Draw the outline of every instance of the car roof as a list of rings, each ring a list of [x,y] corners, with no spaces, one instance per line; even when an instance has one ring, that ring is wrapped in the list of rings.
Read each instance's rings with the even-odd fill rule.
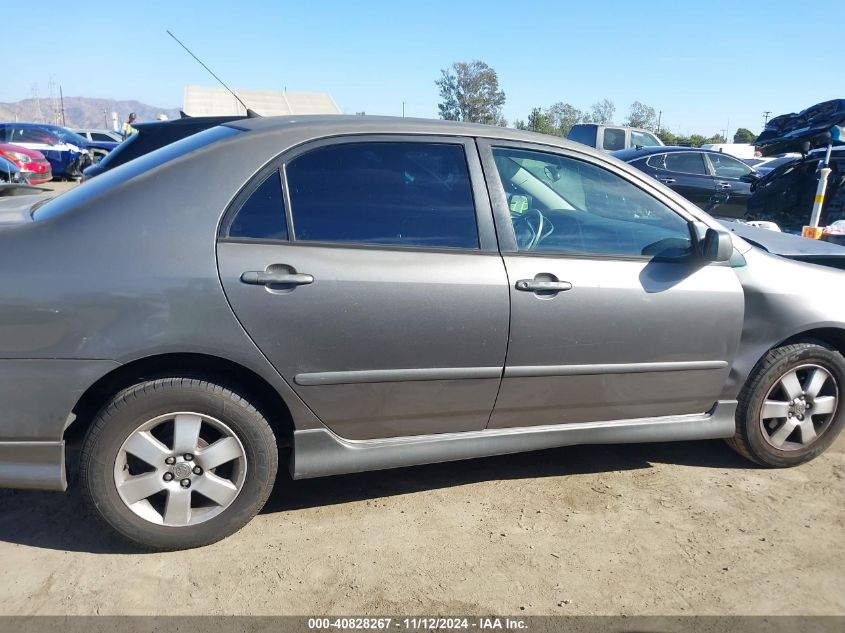
[[[717,154],[730,156],[732,155],[712,150],[683,146],[649,146],[645,147],[638,147],[619,150],[610,153],[614,156],[621,160],[628,162],[637,158],[643,157],[655,154],[682,152],[691,152],[713,154]]]
[[[163,129],[170,129],[196,126],[206,128],[242,120],[245,117],[239,116],[204,116],[202,117],[188,117],[158,121],[151,121],[133,124],[133,126],[140,131],[153,132]]]
[[[291,130],[295,128],[317,137],[322,135],[379,134],[442,135],[475,137],[528,142],[556,146],[599,156],[607,156],[607,154],[561,137],[542,134],[498,126],[452,121],[404,117],[336,115],[304,115],[302,116],[289,116],[246,118],[226,125],[233,128],[248,132],[263,132]]]

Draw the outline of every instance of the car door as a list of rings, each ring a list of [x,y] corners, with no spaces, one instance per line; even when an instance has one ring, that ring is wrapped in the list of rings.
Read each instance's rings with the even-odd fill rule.
[[[717,401],[728,378],[740,337],[744,308],[743,291],[732,268],[724,263],[711,265],[700,258],[692,234],[691,217],[660,191],[606,163],[562,150],[535,145],[482,141],[480,146],[510,286],[511,304],[510,339],[503,381],[489,427],[591,422],[708,412]]]
[[[714,214],[724,217],[743,218],[747,211],[748,200],[751,195],[751,183],[748,179],[754,171],[740,160],[723,153],[708,152],[704,154],[714,177],[714,182],[717,193],[727,194],[727,200],[712,210]]]
[[[219,273],[231,306],[251,338],[312,411],[339,436],[355,439],[478,430],[487,424],[499,386],[506,352],[509,303],[506,273],[497,249],[492,216],[475,144],[458,138],[376,136],[324,140],[296,149],[265,169],[238,195],[222,226],[218,246]]]
[[[716,191],[714,179],[701,152],[683,152],[670,152],[660,155],[660,159],[654,157],[649,163],[655,165],[655,177],[659,180],[702,209],[708,208]]]

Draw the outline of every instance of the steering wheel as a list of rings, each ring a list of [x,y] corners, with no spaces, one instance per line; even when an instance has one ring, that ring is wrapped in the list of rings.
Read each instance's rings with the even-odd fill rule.
[[[535,250],[541,241],[553,233],[554,227],[552,223],[537,209],[529,209],[521,213],[511,213],[511,217],[517,243],[521,250]]]

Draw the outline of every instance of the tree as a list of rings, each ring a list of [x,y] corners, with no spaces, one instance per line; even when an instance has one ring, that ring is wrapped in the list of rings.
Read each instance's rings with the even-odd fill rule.
[[[552,130],[550,133],[564,137],[568,134],[572,127],[582,119],[583,113],[569,103],[557,102],[545,110],[545,115]]]
[[[755,134],[749,130],[745,128],[738,128],[734,136],[734,143],[745,143],[750,144],[754,142],[757,138]]]
[[[679,145],[679,140],[677,136],[667,129],[665,128],[656,133],[657,137],[666,145]]]
[[[623,123],[627,126],[653,130],[656,126],[656,113],[655,109],[638,101],[631,103],[628,119]]]
[[[540,133],[549,134],[555,134],[555,130],[548,117],[538,106],[532,109],[529,115],[525,129]]]
[[[440,91],[441,101],[438,105],[441,119],[490,124],[495,126],[503,121],[501,110],[505,102],[505,93],[499,89],[497,73],[485,63],[477,60],[470,63],[454,62],[451,69],[441,69],[441,78],[435,81]]]
[[[608,99],[606,98],[601,101],[593,104],[589,113],[584,116],[584,122],[602,124],[612,123],[615,110],[615,105]]]

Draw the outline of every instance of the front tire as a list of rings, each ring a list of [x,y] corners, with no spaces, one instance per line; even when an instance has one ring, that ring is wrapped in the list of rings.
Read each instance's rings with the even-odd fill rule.
[[[826,450],[845,426],[845,408],[842,404],[842,398],[845,393],[845,360],[839,352],[821,344],[806,342],[772,349],[760,363],[740,394],[737,415],[737,433],[727,443],[746,458],[758,464],[770,467],[790,467],[809,461]]]
[[[198,379],[174,377],[139,383],[119,393],[98,414],[84,441],[80,463],[80,478],[85,499],[98,515],[114,530],[134,544],[143,548],[162,551],[193,548],[213,543],[239,530],[263,507],[272,489],[278,466],[278,455],[275,437],[264,416],[242,396],[221,385]]]

